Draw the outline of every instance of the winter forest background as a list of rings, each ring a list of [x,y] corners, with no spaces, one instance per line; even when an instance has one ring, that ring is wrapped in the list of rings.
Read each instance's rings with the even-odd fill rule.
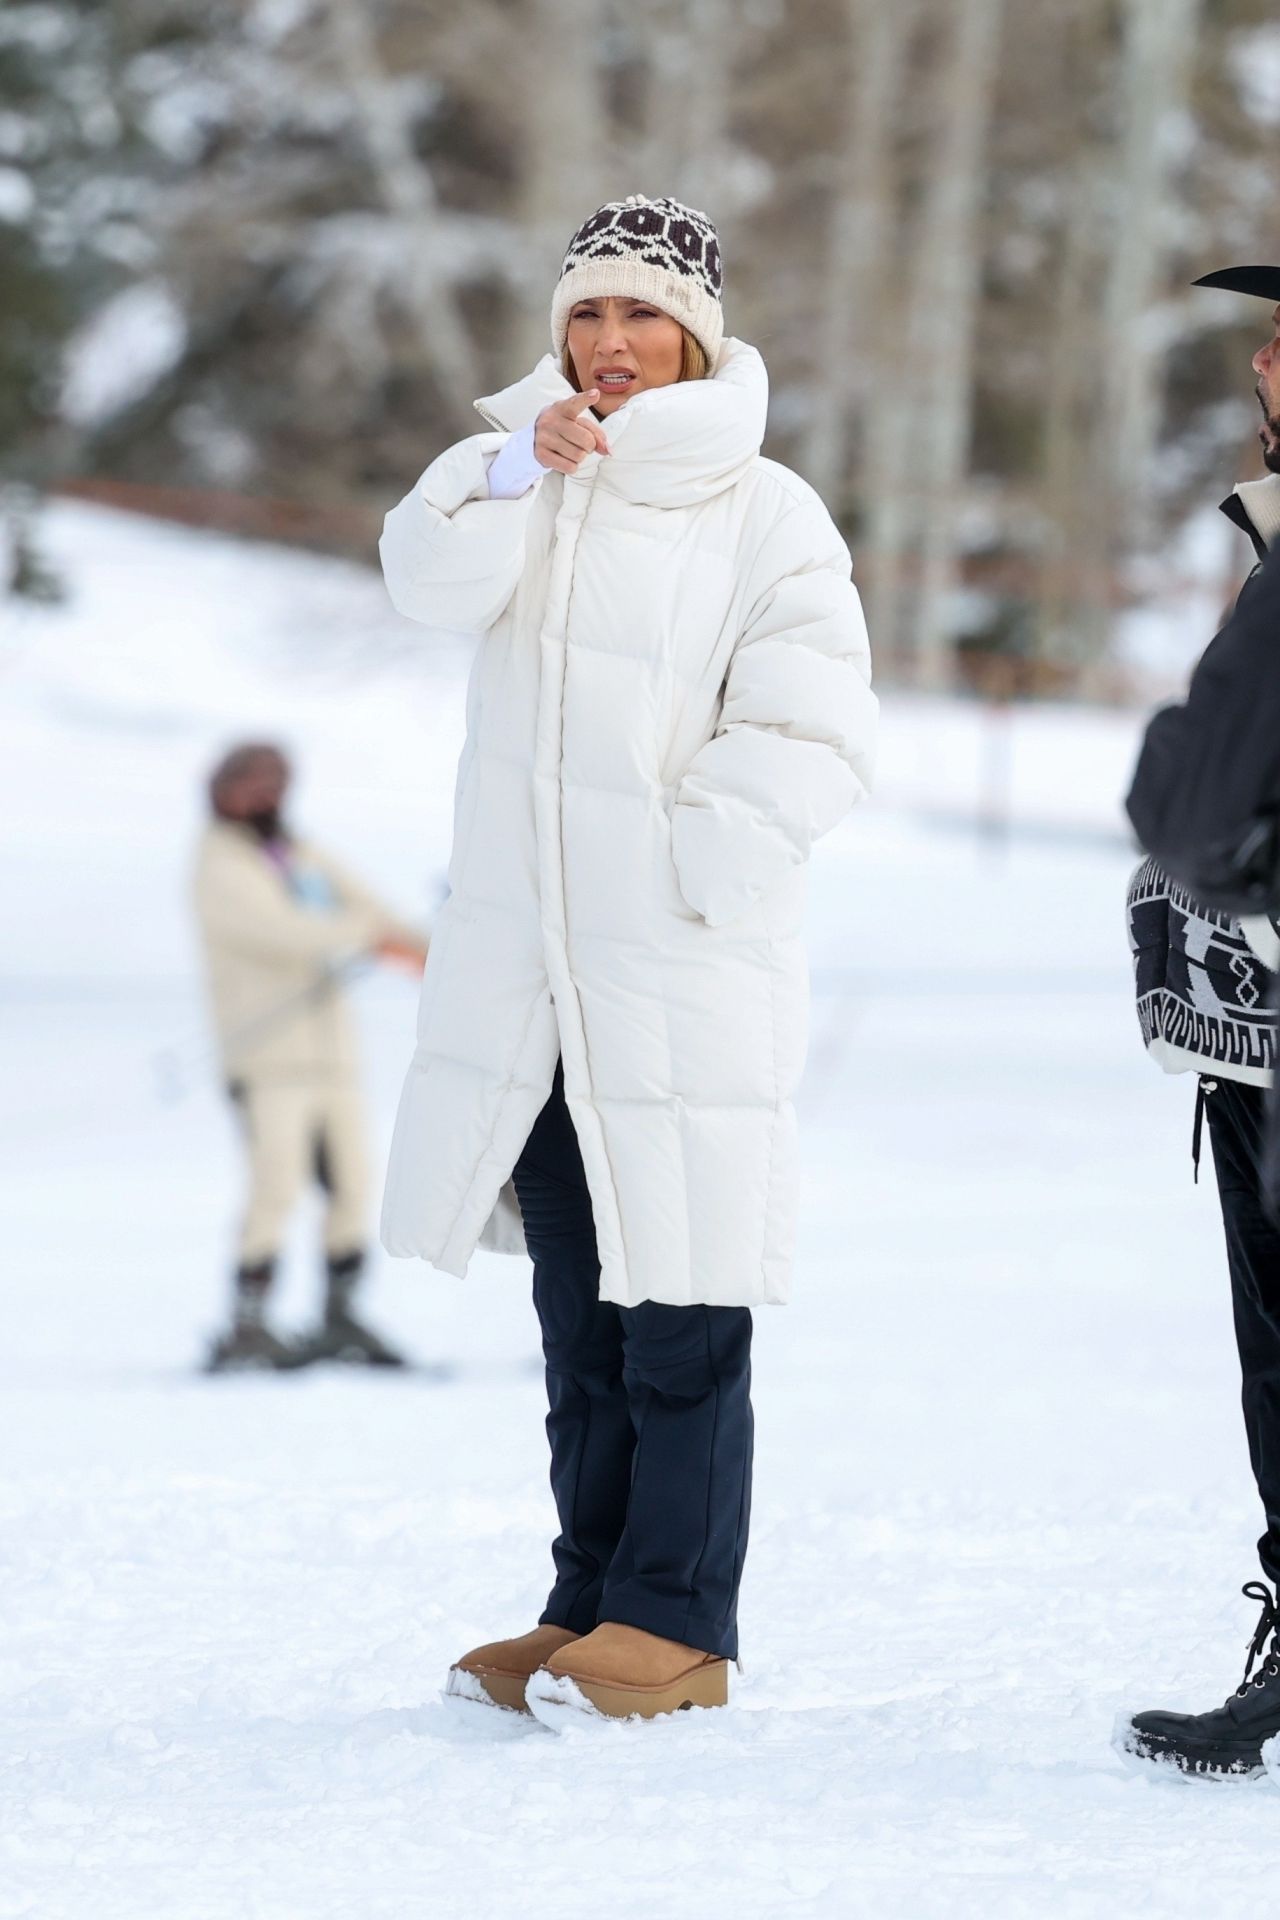
[[[1280,30],[1265,0],[661,0],[630,7],[603,0],[158,0],[10,0],[0,13],[0,401],[12,577],[28,591],[41,584],[29,489],[63,489],[367,556],[380,515],[442,442],[472,428],[471,398],[506,382],[545,349],[547,290],[582,210],[630,190],[671,191],[711,210],[725,239],[730,329],[762,346],[772,372],[771,449],[818,485],[853,540],[882,674],[940,687],[961,676],[1010,690],[1117,692],[1140,666],[1116,640],[1121,616],[1186,575],[1186,518],[1254,465],[1249,360],[1260,324],[1253,304],[1188,288],[1200,271],[1274,251],[1274,147],[1280,120]]]

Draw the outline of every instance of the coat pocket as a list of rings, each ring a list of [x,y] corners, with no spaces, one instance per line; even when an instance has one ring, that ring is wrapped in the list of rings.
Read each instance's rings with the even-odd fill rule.
[[[658,816],[658,831],[661,837],[662,861],[664,871],[663,902],[675,916],[687,922],[706,925],[703,916],[686,899],[681,888],[673,844],[673,814],[676,790],[674,786],[662,790],[662,804]]]

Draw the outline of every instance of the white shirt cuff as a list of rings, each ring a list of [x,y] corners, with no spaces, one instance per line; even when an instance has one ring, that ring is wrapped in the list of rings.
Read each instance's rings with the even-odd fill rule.
[[[512,433],[491,463],[488,472],[488,490],[490,500],[519,498],[550,470],[537,459],[534,453],[534,423]]]

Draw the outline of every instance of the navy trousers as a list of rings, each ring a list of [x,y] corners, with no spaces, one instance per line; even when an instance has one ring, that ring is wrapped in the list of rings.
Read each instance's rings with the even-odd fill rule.
[[[1202,1080],[1225,1231],[1236,1337],[1242,1372],[1242,1405],[1252,1468],[1266,1517],[1266,1530],[1257,1544],[1263,1571],[1272,1582],[1280,1585],[1280,1234],[1263,1205],[1260,1173],[1266,1124],[1266,1093],[1245,1084],[1203,1075]]]
[[[545,1357],[552,1486],[561,1531],[552,1548],[556,1578],[541,1621],[586,1634],[602,1621],[621,1622],[717,1656],[737,1656],[737,1598],[748,1537],[753,1430],[750,1388],[751,1314],[747,1308],[645,1304],[625,1309],[599,1300],[600,1269],[590,1199],[559,1066],[551,1094],[513,1172],[534,1271],[533,1290]]]

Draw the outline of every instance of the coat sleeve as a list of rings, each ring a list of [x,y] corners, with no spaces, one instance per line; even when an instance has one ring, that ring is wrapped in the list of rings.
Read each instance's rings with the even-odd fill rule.
[[[340,904],[333,910],[318,910],[296,901],[255,861],[232,861],[220,855],[209,855],[199,868],[196,888],[197,908],[207,937],[231,949],[266,961],[313,962],[319,971],[371,945],[381,936],[380,916],[362,905]]]
[[[423,474],[412,491],[387,515],[378,548],[391,601],[400,613],[441,631],[481,634],[494,624],[508,603],[523,569],[528,519],[541,489],[535,486],[515,500],[488,498],[488,465],[510,436],[489,432],[469,438],[446,451]]]
[[[1206,651],[1192,678],[1186,701],[1158,712],[1147,729],[1126,806],[1140,843],[1207,904],[1233,914],[1274,911],[1280,903],[1280,651],[1280,552],[1274,552],[1247,582],[1228,621]]]
[[[806,861],[813,842],[837,823],[871,785],[878,708],[870,687],[870,649],[848,551],[817,497],[793,507],[765,539],[754,572],[757,585],[728,668],[718,731],[692,760],[676,792],[672,815],[672,849],[684,899],[713,926],[735,919],[792,868]]]
[[[329,855],[312,848],[308,851],[321,867],[332,889],[339,909],[357,912],[367,916],[377,938],[394,940],[410,946],[426,946],[428,935],[426,927],[406,921],[361,882],[340,862]]]

